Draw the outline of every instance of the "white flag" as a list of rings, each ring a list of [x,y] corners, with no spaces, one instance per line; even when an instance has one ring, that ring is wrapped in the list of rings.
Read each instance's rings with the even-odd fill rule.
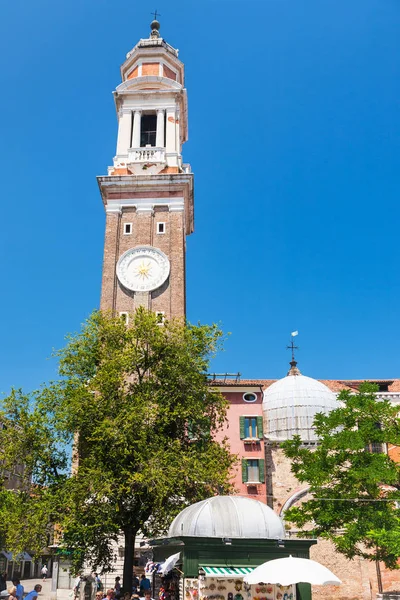
[[[298,335],[298,331],[295,331],[291,333],[291,336],[294,337]]]

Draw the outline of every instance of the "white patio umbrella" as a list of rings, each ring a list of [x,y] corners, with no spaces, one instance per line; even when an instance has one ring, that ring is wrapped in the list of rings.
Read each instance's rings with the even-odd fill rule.
[[[341,584],[341,580],[334,575],[329,569],[313,560],[289,556],[285,558],[271,560],[264,563],[255,569],[249,574],[244,577],[244,581],[248,584],[259,584],[257,583],[288,585],[299,583],[309,583],[315,585],[337,585]]]
[[[180,556],[180,552],[177,553],[170,556],[161,564],[159,569],[159,573],[165,575],[173,569],[178,561]]]

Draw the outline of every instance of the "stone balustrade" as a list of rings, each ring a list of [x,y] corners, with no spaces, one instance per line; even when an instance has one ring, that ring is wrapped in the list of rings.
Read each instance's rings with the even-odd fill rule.
[[[166,163],[165,152],[165,148],[157,147],[141,147],[139,148],[130,148],[128,151],[128,163]]]

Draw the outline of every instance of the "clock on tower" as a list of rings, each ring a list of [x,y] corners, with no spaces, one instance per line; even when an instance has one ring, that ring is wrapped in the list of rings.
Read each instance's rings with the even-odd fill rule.
[[[121,68],[122,83],[116,88],[114,95],[118,120],[118,136],[116,154],[107,176],[97,177],[106,213],[106,224],[101,301],[101,310],[111,310],[116,314],[133,312],[140,305],[168,317],[185,317],[185,256],[186,236],[193,232],[194,220],[193,177],[189,165],[182,163],[182,145],[187,139],[187,94],[184,85],[184,65],[178,58],[178,51],[163,40],[159,33],[160,23],[156,20],[151,23],[150,38],[141,40],[128,54]]]

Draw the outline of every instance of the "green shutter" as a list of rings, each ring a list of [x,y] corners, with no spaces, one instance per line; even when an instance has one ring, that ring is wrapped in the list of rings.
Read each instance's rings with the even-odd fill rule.
[[[245,437],[245,417],[241,416],[240,419],[240,439],[244,439]]]
[[[265,483],[265,460],[263,459],[259,459],[259,479],[261,483]]]
[[[263,437],[263,418],[262,416],[258,416],[257,419],[257,437],[260,439],[264,438]]]
[[[242,458],[242,482],[245,483],[248,481],[248,476],[247,463],[247,459]]]

